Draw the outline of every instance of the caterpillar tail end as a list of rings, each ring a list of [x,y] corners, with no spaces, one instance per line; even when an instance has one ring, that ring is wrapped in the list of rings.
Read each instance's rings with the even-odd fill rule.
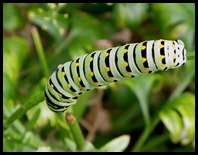
[[[46,101],[48,100],[45,100],[49,109],[54,112],[58,114],[62,114],[67,110],[73,105],[76,104],[76,100],[71,103],[70,104],[69,106],[67,102],[66,104],[68,105],[64,106],[62,106],[58,105],[60,106],[50,104],[50,103]]]

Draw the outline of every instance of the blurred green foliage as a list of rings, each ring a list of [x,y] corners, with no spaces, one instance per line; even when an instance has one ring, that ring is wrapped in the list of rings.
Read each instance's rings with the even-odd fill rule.
[[[93,51],[121,45],[128,43],[132,43],[155,39],[182,39],[186,45],[187,53],[195,50],[195,3],[189,3],[85,3],[3,3],[3,122],[7,129],[3,133],[3,152],[45,151],[49,152],[62,151],[68,152],[83,151],[97,151],[108,152],[131,151],[146,151],[150,152],[155,151],[160,152],[164,151],[195,152],[195,61],[189,61],[183,66],[177,69],[164,72],[160,72],[150,75],[143,75],[134,79],[126,79],[103,88],[88,92],[78,100],[77,104],[70,109],[76,118],[80,126],[81,131],[86,139],[86,144],[84,148],[79,150],[72,134],[70,126],[65,121],[64,115],[59,115],[55,114],[49,110],[44,100],[44,90],[47,77],[45,77],[41,68],[41,63],[32,38],[31,29],[35,26],[39,31],[49,71],[51,73],[56,69],[58,65],[66,62],[85,54]],[[22,115],[17,115],[17,119],[13,122],[10,116],[17,111]]]

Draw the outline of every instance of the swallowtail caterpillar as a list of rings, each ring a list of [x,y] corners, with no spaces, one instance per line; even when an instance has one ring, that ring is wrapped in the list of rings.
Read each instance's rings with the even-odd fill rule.
[[[146,41],[139,43],[135,43],[127,44],[122,46],[110,48],[105,50],[95,51],[89,54],[84,55],[72,61],[64,63],[65,64],[59,66],[57,70],[53,72],[48,81],[46,86],[45,93],[45,97],[48,107],[53,111],[57,113],[61,113],[65,111],[70,106],[75,104],[77,100],[80,96],[88,91],[101,86],[106,85],[112,82],[116,82],[121,80],[125,78],[133,78],[145,73],[153,73],[160,70],[164,70],[173,69],[181,66],[186,63],[186,50],[184,44],[181,40],[173,40],[175,41],[159,39],[161,40],[154,40]]]

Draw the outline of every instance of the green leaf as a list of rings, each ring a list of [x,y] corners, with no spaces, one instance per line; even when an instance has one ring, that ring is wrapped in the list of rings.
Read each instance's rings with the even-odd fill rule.
[[[68,26],[68,14],[64,14],[58,13],[58,9],[57,11],[55,6],[55,8],[52,7],[51,9],[45,9],[45,10],[41,8],[33,8],[28,11],[28,17],[30,21],[39,26],[45,31],[46,31],[53,36],[53,37],[56,41],[60,41],[61,37],[62,38],[66,31]]]
[[[81,151],[84,152],[99,152],[99,150],[95,148],[93,144],[91,142],[87,141],[85,141],[85,145],[82,149]]]
[[[43,102],[40,103],[42,104],[39,104],[33,107],[26,112],[26,114],[29,120],[31,121],[31,119],[39,119],[34,121],[35,125],[36,126],[41,127],[45,127],[49,122],[53,127],[57,126],[58,122],[58,118],[57,120],[55,116],[56,114],[50,110],[47,106],[47,104],[44,100]],[[39,111],[43,111],[40,114],[35,116],[35,112],[36,113]]]
[[[51,149],[51,147],[41,146],[37,148],[39,149],[36,150],[36,152],[52,152]]]
[[[119,23],[117,24],[128,26],[134,28],[138,27],[147,17],[148,4],[146,3],[117,3],[116,5],[115,3],[114,10],[115,20]]]
[[[180,134],[182,130],[182,122],[178,113],[174,111],[164,110],[164,111],[160,113],[160,116],[163,121],[163,122],[169,131],[171,135],[169,136],[171,136],[171,140],[175,143],[177,143],[178,142],[180,138]]]
[[[194,44],[195,26],[195,3],[155,3],[151,5],[154,14],[154,18],[158,25],[159,25],[159,29],[161,33],[162,31],[162,36],[168,38],[175,39],[179,38],[183,40],[185,43],[187,47],[187,49],[194,50],[190,48],[195,45]]]
[[[9,117],[18,107],[19,106],[16,106],[12,100],[11,100],[4,102],[3,107],[3,121],[5,122]],[[25,132],[25,128],[23,123],[22,123],[18,120],[16,120],[12,125],[10,129],[10,131],[9,129],[6,133],[6,135],[11,136],[9,135],[13,135],[9,133],[14,133],[15,136],[16,134],[16,138],[18,134],[20,137],[22,133],[23,134]]]
[[[37,105],[42,101],[44,100],[44,97],[42,93],[37,93],[37,95],[33,96],[20,107],[16,110],[15,111],[15,112],[10,115],[3,125],[4,129],[5,132],[11,124],[25,114],[28,110]]]
[[[168,102],[164,108],[160,113],[160,117],[162,121],[166,127],[169,131],[171,140],[175,143],[181,142],[184,145],[186,145],[193,142],[195,134],[195,98],[194,94],[188,93],[184,93],[178,97]]]
[[[14,99],[16,96],[16,87],[13,82],[7,74],[3,73],[3,101],[4,103],[8,101],[10,99]]]
[[[193,25],[194,25],[195,13],[195,4],[191,3],[155,3],[153,5],[152,3],[152,8],[155,14],[156,18],[156,19],[160,25],[160,28],[163,30],[167,29],[170,26],[176,25],[184,22],[189,23]]]
[[[130,141],[130,136],[128,135],[123,135],[121,136],[116,138],[112,140],[100,148],[100,151],[107,152],[120,152],[124,151],[124,150],[128,145]]]
[[[82,55],[86,53],[85,49],[86,50],[91,52],[91,50],[93,46],[94,41],[95,41],[98,39],[103,37],[104,35],[102,30],[103,26],[99,21],[88,14],[83,12],[79,12],[73,12],[71,19],[71,23],[72,27],[71,31],[68,35],[68,36],[64,41],[58,48],[56,51],[57,53],[65,51],[67,51],[72,58],[73,59]]]
[[[155,135],[157,136],[152,136],[152,140],[151,140],[144,144],[142,148],[141,147],[141,152],[152,152],[150,151],[155,150],[155,152],[159,152],[161,147],[162,146],[169,140],[169,136],[166,132],[165,134]]]
[[[24,25],[24,21],[20,13],[20,11],[18,7],[17,8],[16,4],[10,3],[3,3],[3,29],[7,30],[8,31],[13,31],[18,28],[20,28]]]
[[[87,141],[85,141],[85,145],[84,146],[81,150],[77,150],[77,146],[75,142],[68,138],[65,138],[64,140],[66,144],[66,145],[70,151],[75,152],[81,151],[82,152],[99,152],[99,150],[95,148],[93,144],[91,142]]]
[[[72,106],[72,109],[75,116],[78,121],[80,121],[80,120],[83,115],[85,110],[88,105],[88,102],[90,98],[93,93],[93,91],[88,91],[90,92],[87,92],[78,98],[78,99],[75,105]]]
[[[172,99],[181,95],[181,94],[185,89],[192,81],[193,77],[194,79],[195,73],[195,61],[187,61],[187,62],[184,67],[185,70],[181,73],[183,73],[181,76],[181,81],[178,85],[174,91],[171,95],[169,99],[171,100]],[[189,76],[186,76],[187,75]]]
[[[12,126],[3,134],[4,136],[3,142],[4,146],[4,152],[6,151],[11,152],[9,151],[14,152],[25,151],[25,152],[29,150],[30,151],[36,151],[34,150],[40,146],[43,146],[44,144],[38,136],[31,132],[27,132],[24,128],[24,124],[23,124],[18,120],[14,122],[13,126]],[[19,131],[19,127],[22,127],[23,130]]]
[[[36,124],[36,123],[38,120],[41,112],[40,109],[38,110],[33,113],[33,117],[31,118],[29,118],[29,120],[27,124],[26,125],[26,131],[28,131],[32,129]]]
[[[22,65],[25,60],[25,58],[29,49],[28,44],[26,40],[22,38],[13,36],[14,37],[11,37],[3,38],[3,73],[7,74],[11,80],[12,80],[15,85],[16,83],[19,75],[19,71]]]
[[[140,76],[135,78],[131,80],[125,80],[121,81],[121,83],[126,84],[136,95],[139,101],[141,108],[142,112],[146,125],[149,125],[150,123],[150,116],[149,111],[148,98],[150,91],[155,81],[156,80],[158,79],[157,76],[151,75],[142,75]]]
[[[24,61],[25,61],[25,56],[26,58],[28,50],[28,45],[27,41],[22,38],[13,36],[14,37],[11,37],[3,38],[3,101],[6,102],[10,99],[15,99],[17,91],[16,88],[19,76],[20,70]]]
[[[37,149],[38,148],[42,146],[46,146],[45,145],[41,139],[36,135],[35,134],[35,133],[28,131],[29,132],[25,132],[23,136],[23,138],[19,147],[19,151],[20,150],[23,152],[27,152],[28,150],[32,152],[32,151],[36,151]]]
[[[65,138],[64,141],[66,145],[69,149],[70,151],[75,152],[77,148],[76,143],[72,140],[68,138]]]

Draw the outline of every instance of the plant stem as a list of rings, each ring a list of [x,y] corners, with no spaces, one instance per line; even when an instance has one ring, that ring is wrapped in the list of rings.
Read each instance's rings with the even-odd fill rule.
[[[158,136],[152,138],[152,141],[150,141],[144,144],[144,146],[141,151],[145,152],[150,151],[153,149],[151,148],[156,148],[163,144],[164,143],[166,143],[169,139],[169,133],[165,133],[163,134],[162,134]]]
[[[182,83],[176,87],[176,88],[173,92],[172,94],[171,92],[170,98],[169,96],[168,102],[173,99],[181,95],[181,94],[186,88],[189,84],[193,78],[195,74],[195,66],[191,67],[189,68],[191,69],[186,69],[183,73],[182,77],[181,78]],[[187,75],[189,76],[186,76]]]
[[[142,148],[144,143],[150,134],[156,126],[160,121],[159,115],[157,115],[154,119],[150,125],[151,126],[146,126],[146,127],[138,140],[131,151],[134,152],[140,152],[141,148]]]
[[[43,51],[43,47],[42,46],[40,37],[38,31],[36,27],[33,27],[31,30],[33,38],[36,48],[37,53],[39,57],[42,69],[45,77],[48,77],[49,75],[49,68],[48,70],[46,59]]]
[[[77,122],[75,117],[74,116],[71,112],[67,112],[65,118],[67,122],[71,132],[73,136],[74,140],[76,143],[78,149],[80,150],[84,149],[83,148],[86,144],[86,142],[84,138],[80,128]]]
[[[26,102],[20,107],[7,119],[3,125],[3,132],[5,132],[12,123],[19,118],[25,114],[29,109],[38,104],[42,101],[44,100],[44,96],[43,93],[39,93],[39,94],[35,96],[28,101]]]
[[[195,60],[195,52],[193,51],[189,52],[187,52],[187,60]]]

